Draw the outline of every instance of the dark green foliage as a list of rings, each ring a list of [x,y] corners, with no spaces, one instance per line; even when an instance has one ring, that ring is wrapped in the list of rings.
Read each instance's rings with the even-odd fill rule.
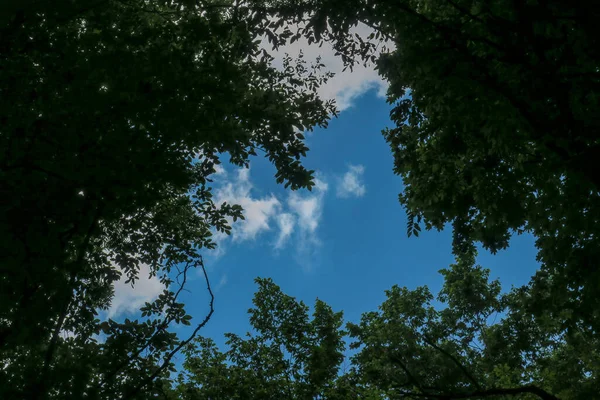
[[[597,117],[600,61],[598,50],[600,37],[591,16],[600,14],[600,10],[591,6],[568,6],[560,2],[518,2],[425,1],[400,3],[409,10],[420,9],[416,14],[406,11],[388,15],[395,25],[384,30],[396,39],[397,49],[379,60],[379,70],[391,82],[390,99],[396,104],[391,116],[398,126],[384,133],[395,156],[395,171],[403,177],[405,188],[400,200],[413,216],[424,222],[427,228],[440,228],[452,222],[455,232],[455,251],[462,252],[471,241],[478,241],[493,253],[507,247],[512,234],[525,231],[535,234],[542,268],[531,284],[538,288],[546,287],[554,301],[554,312],[567,308],[573,311],[567,322],[574,326],[581,321],[598,332],[600,302],[595,294],[600,284],[600,276],[594,266],[600,247],[597,228],[600,215],[600,180],[595,173],[600,125]],[[411,96],[403,98],[409,88]]]
[[[596,171],[600,142],[599,96],[600,92],[600,31],[596,27],[600,9],[597,2],[479,0],[358,0],[341,3],[330,1],[304,3],[314,11],[307,17],[315,22],[324,12],[330,28],[319,36],[336,44],[348,58],[376,61],[378,71],[389,81],[388,99],[394,106],[391,116],[396,126],[383,132],[395,158],[395,172],[401,176],[405,186],[399,200],[408,212],[408,234],[418,235],[420,227],[441,229],[450,224],[454,229],[454,254],[470,257],[476,242],[494,253],[507,247],[512,235],[527,232],[535,235],[541,267],[523,292],[518,311],[538,322],[553,321],[554,335],[561,335],[562,328],[596,342],[600,329],[600,269],[596,266],[600,255],[600,176]],[[393,43],[395,49],[377,58],[370,52],[356,52],[348,45],[356,41],[347,29],[361,21],[374,29],[373,39],[384,38]]]
[[[566,400],[594,398],[598,383],[600,342],[580,339],[565,340],[568,330],[557,335],[551,321],[544,322],[532,319],[521,311],[523,298],[520,289],[502,295],[499,281],[489,281],[489,271],[474,265],[474,258],[464,258],[442,271],[446,281],[437,298],[440,305],[433,307],[434,297],[425,286],[410,290],[396,285],[386,292],[387,298],[377,311],[364,313],[359,323],[347,323],[347,332],[341,330],[341,313],[333,313],[325,303],[317,300],[312,321],[308,321],[308,307],[286,295],[270,280],[258,279],[259,288],[254,298],[255,308],[248,311],[254,333],[244,338],[226,333],[228,350],[221,353],[211,339],[199,338],[186,352],[187,358],[176,385],[166,396],[173,399],[315,399],[480,399],[484,398]],[[349,338],[356,353],[342,369],[344,340]]]
[[[246,339],[231,333],[226,335],[229,349],[223,353],[218,350],[213,340],[199,337],[185,353],[187,357],[175,391],[177,399],[309,399],[321,397],[333,390],[333,385],[343,358],[342,353],[344,349],[342,323],[342,314],[333,312],[331,308],[320,300],[316,301],[311,320],[306,305],[285,294],[269,279],[256,279],[259,289],[253,300],[254,308],[249,310],[250,322],[254,332],[246,334]]]
[[[600,339],[599,260],[600,180],[595,167],[599,153],[600,31],[596,26],[600,10],[595,2],[484,0],[351,0],[222,2],[178,0],[96,0],[39,2],[10,0],[0,5],[0,354],[0,398],[143,398],[155,395],[204,396],[208,390],[215,398],[456,398],[589,399],[597,395]],[[315,89],[327,76],[287,58],[282,72],[271,69],[269,55],[257,47],[262,35],[276,47],[304,35],[312,42],[330,41],[348,66],[358,61],[373,62],[390,84],[389,95],[395,127],[384,132],[406,188],[399,198],[409,217],[408,234],[452,224],[457,264],[445,271],[446,285],[439,298],[448,308],[433,309],[429,290],[392,288],[379,312],[369,313],[349,329],[360,350],[351,371],[338,378],[341,316],[318,302],[311,322],[305,306],[283,295],[271,282],[262,281],[251,320],[259,334],[245,339],[230,335],[230,351],[221,354],[207,338],[196,341],[196,348],[167,330],[171,323],[191,323],[177,297],[188,269],[203,266],[199,251],[214,247],[211,231],[229,232],[228,219],[242,218],[240,206],[213,204],[210,175],[224,152],[240,167],[261,149],[277,168],[276,180],[293,189],[312,186],[312,173],[299,163],[307,150],[299,130],[325,125],[332,107],[316,98]],[[494,252],[506,248],[513,233],[534,233],[541,267],[528,285],[504,295],[483,269],[474,266],[474,242]],[[114,283],[124,273],[134,284],[143,263],[168,287],[163,295],[143,308],[143,320],[118,322],[97,320],[97,310],[109,307]],[[168,377],[172,355],[188,347],[187,382],[181,380],[176,393],[170,391]],[[371,41],[349,35],[349,29],[361,21],[375,29]],[[378,38],[392,41],[396,49],[377,58],[374,52]],[[285,26],[291,20],[307,22],[297,33]]]
[[[229,153],[231,162],[242,167],[260,148],[277,168],[276,180],[293,189],[312,186],[312,173],[299,164],[307,149],[297,130],[326,125],[333,106],[316,98],[315,89],[328,76],[288,58],[283,73],[270,67],[271,56],[258,48],[260,37],[274,29],[265,9],[252,10],[244,4],[178,1],[106,0],[34,2],[15,0],[2,3],[0,17],[0,241],[0,398],[110,398],[131,397],[157,368],[170,366],[170,354],[182,343],[166,329],[170,323],[191,323],[176,298],[178,286],[171,281],[177,269],[201,265],[200,250],[214,248],[211,231],[230,232],[226,217],[242,218],[242,209],[236,205],[214,205],[209,181],[220,154]],[[133,284],[143,263],[168,287],[163,296],[145,309],[146,321],[102,322],[97,319],[97,310],[109,307],[113,283],[124,273]],[[106,339],[99,343],[95,336],[102,331]],[[64,332],[70,332],[75,336],[65,340]]]

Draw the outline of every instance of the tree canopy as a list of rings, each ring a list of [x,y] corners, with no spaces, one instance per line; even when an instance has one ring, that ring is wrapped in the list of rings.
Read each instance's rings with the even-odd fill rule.
[[[472,254],[477,243],[494,253],[508,247],[511,236],[527,232],[535,236],[541,268],[531,281],[524,307],[541,319],[561,320],[560,325],[596,338],[600,331],[599,270],[596,266],[599,254],[600,178],[596,171],[599,145],[600,34],[595,25],[600,12],[599,4],[545,0],[392,0],[374,1],[340,1],[306,2],[313,6],[305,31],[317,40],[329,40],[348,58],[375,61],[379,72],[389,82],[388,99],[393,106],[391,117],[396,126],[383,132],[395,159],[395,172],[403,178],[404,188],[399,198],[408,215],[408,235],[417,235],[422,228],[440,230],[449,225],[454,229],[454,254]],[[373,28],[373,38],[386,38],[395,48],[378,57],[371,52],[356,52],[351,44],[355,40],[349,28],[361,22]]]
[[[179,375],[178,384],[175,390],[176,398],[188,399],[213,398],[217,399],[250,398],[255,399],[318,398],[332,390],[331,385],[336,376],[343,357],[342,353],[344,349],[342,323],[342,314],[334,312],[322,301],[316,300],[311,320],[308,306],[287,295],[270,279],[256,279],[259,288],[253,299],[254,307],[249,310],[250,322],[254,332],[242,337],[231,333],[226,335],[229,348],[226,352],[220,352],[213,339],[197,337],[194,344],[187,349],[183,372]]]
[[[600,179],[595,169],[599,153],[600,32],[595,26],[600,10],[595,2],[564,2],[556,0],[279,0],[275,1],[95,0],[41,2],[11,0],[0,5],[0,294],[0,398],[143,398],[172,395],[169,379],[173,355],[185,348],[189,357],[176,396],[230,396],[237,397],[416,398],[442,399],[503,397],[586,399],[596,394],[600,343],[599,257]],[[178,338],[168,326],[192,323],[179,298],[190,268],[201,267],[212,295],[201,252],[214,247],[213,231],[230,232],[230,222],[244,217],[239,205],[213,203],[210,178],[225,153],[235,165],[244,166],[260,151],[277,167],[276,181],[294,189],[313,187],[312,172],[300,163],[307,150],[301,131],[326,125],[334,105],[317,98],[317,89],[330,75],[300,60],[285,59],[283,69],[273,69],[271,56],[258,45],[264,36],[276,47],[305,36],[310,44],[329,41],[347,65],[372,61],[388,83],[394,128],[383,131],[405,186],[399,198],[408,215],[408,235],[452,225],[457,263],[444,272],[446,283],[438,299],[448,307],[435,309],[428,289],[392,288],[380,310],[347,327],[358,351],[350,372],[339,375],[341,316],[319,301],[311,321],[305,306],[282,294],[272,282],[262,280],[251,321],[259,334],[245,339],[229,336],[229,351],[221,354],[209,339],[193,339],[212,314],[212,302],[190,338]],[[475,262],[477,242],[494,253],[508,247],[513,234],[534,234],[541,267],[528,285],[504,294]],[[110,307],[114,284],[122,274],[134,285],[143,263],[166,287],[164,294],[143,308],[141,320],[101,321],[98,312]],[[367,39],[354,36],[350,29],[360,22],[373,28],[373,36]],[[375,54],[378,39],[392,44],[391,51]]]
[[[273,69],[269,52],[259,48],[260,39],[276,26],[265,9],[208,2],[115,0],[74,2],[63,0],[52,2],[11,1],[3,3],[0,24],[0,185],[3,199],[0,208],[1,275],[0,285],[0,398],[130,398],[170,367],[172,354],[184,343],[166,329],[170,323],[191,323],[178,299],[180,281],[190,267],[202,266],[201,251],[216,246],[210,237],[214,231],[230,232],[229,221],[242,217],[240,205],[214,205],[209,178],[224,153],[238,166],[248,165],[250,157],[262,151],[277,168],[276,180],[294,189],[313,186],[312,173],[299,162],[307,150],[300,131],[326,125],[334,106],[317,98],[316,89],[329,75],[301,60],[284,59],[284,69]],[[110,306],[114,282],[124,273],[133,285],[142,263],[168,287],[158,300],[144,308],[145,321],[99,321],[97,312]],[[275,46],[286,39],[277,35]]]
[[[244,337],[227,333],[227,351],[218,350],[214,340],[200,337],[186,352],[186,359],[175,388],[166,393],[164,398],[181,399],[430,399],[589,399],[597,395],[599,343],[580,340],[565,342],[563,337],[554,335],[553,325],[536,322],[520,311],[521,291],[502,292],[499,281],[489,281],[489,271],[474,263],[474,259],[463,259],[441,271],[446,282],[436,299],[426,286],[412,290],[396,285],[386,292],[386,298],[377,311],[364,313],[359,323],[347,323],[343,330],[342,312],[334,312],[321,300],[316,300],[312,321],[307,306],[285,294],[271,279],[257,279],[258,289],[249,312],[252,331]],[[356,353],[346,361],[343,353],[346,341]],[[433,306],[434,298],[440,303]]]

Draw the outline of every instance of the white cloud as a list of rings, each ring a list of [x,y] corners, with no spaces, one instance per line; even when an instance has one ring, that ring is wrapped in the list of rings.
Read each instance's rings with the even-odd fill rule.
[[[297,243],[299,252],[306,252],[312,246],[318,246],[320,243],[316,231],[320,223],[323,211],[324,195],[328,189],[328,185],[323,180],[315,179],[315,185],[312,192],[302,195],[297,192],[290,193],[288,200],[288,206],[293,213],[296,214],[299,230]]]
[[[288,201],[288,205],[293,212],[297,215],[300,229],[308,232],[309,233],[314,233],[318,227],[321,218],[324,194],[328,189],[328,185],[323,180],[315,179],[315,185],[312,192],[303,196],[295,192],[290,193]]]
[[[226,170],[225,169],[222,165],[218,164],[216,164],[214,165],[215,173],[211,175],[216,176],[226,176],[227,174]]]
[[[215,189],[215,202],[219,205],[226,201],[229,204],[240,204],[244,209],[245,220],[230,221],[232,228],[232,241],[239,242],[257,240],[259,236],[267,232],[272,232],[275,227],[277,234],[273,239],[269,239],[275,250],[280,250],[286,247],[293,236],[293,243],[300,255],[320,244],[317,234],[323,211],[324,196],[328,189],[328,185],[323,179],[315,178],[315,184],[312,191],[294,191],[289,194],[286,202],[282,202],[273,194],[261,197],[253,197],[253,186],[250,181],[249,169],[241,169],[236,172],[223,175],[224,183]],[[216,231],[212,237],[219,247],[210,254],[216,258],[223,255],[227,246],[227,235]]]
[[[355,197],[359,197],[363,196],[366,192],[366,188],[362,180],[364,171],[364,167],[361,165],[350,165],[348,171],[338,180],[337,189],[337,196],[343,198]]]
[[[289,213],[282,213],[277,216],[277,221],[280,231],[277,240],[275,244],[275,248],[279,249],[283,247],[292,233],[294,229],[296,221],[294,216]]]
[[[214,259],[218,259],[220,257],[225,254],[225,240],[229,237],[226,233],[214,230],[212,232],[212,239],[214,243],[218,246],[213,250],[211,250],[210,254]]]
[[[316,177],[315,176],[314,185],[314,189],[316,193],[320,194],[324,194],[328,189],[328,184],[323,180]]]
[[[319,89],[318,93],[324,99],[335,99],[338,110],[342,111],[352,106],[355,100],[370,89],[376,89],[378,96],[385,97],[388,85],[379,75],[372,65],[366,67],[361,64],[355,65],[352,71],[348,69],[342,72],[343,64],[341,57],[335,55],[335,51],[329,43],[325,43],[321,46],[308,44],[307,40],[302,38],[295,42],[281,47],[276,51],[271,51],[271,46],[265,38],[261,43],[275,58],[274,65],[281,66],[283,57],[286,53],[295,58],[302,50],[305,61],[312,62],[321,55],[321,61],[325,66],[325,70],[335,73],[335,76]],[[357,34],[364,39],[374,31],[362,23],[351,29],[352,35]],[[391,43],[384,43],[389,50],[393,47]],[[295,32],[296,27],[290,29]]]
[[[229,204],[238,204],[243,207],[245,220],[234,223],[232,227],[232,237],[234,241],[254,240],[260,232],[271,230],[271,221],[277,215],[281,208],[280,202],[273,194],[260,198],[253,198],[251,194],[253,187],[249,180],[249,169],[239,169],[235,181],[229,181],[221,187],[215,190],[215,201],[218,206],[226,202]],[[216,235],[215,239],[222,239],[222,236]]]
[[[107,315],[108,318],[113,318],[118,315],[137,312],[146,302],[150,302],[157,298],[160,293],[162,293],[165,288],[157,277],[150,277],[150,269],[148,265],[144,264],[140,264],[139,279],[135,281],[133,289],[130,284],[126,284],[127,277],[124,273],[114,286],[115,294]]]
[[[299,224],[300,228],[312,233],[317,229],[319,222],[321,213],[319,201],[320,199],[316,196],[301,197],[299,194],[293,193],[288,201],[290,207],[298,216]]]

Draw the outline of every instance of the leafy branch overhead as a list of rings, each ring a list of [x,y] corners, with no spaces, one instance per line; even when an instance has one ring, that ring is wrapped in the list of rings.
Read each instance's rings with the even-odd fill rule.
[[[408,216],[408,234],[417,236],[421,228],[440,230],[449,225],[453,230],[455,255],[471,257],[477,242],[493,253],[508,248],[512,235],[526,233],[535,236],[540,268],[524,291],[522,307],[539,321],[555,320],[558,326],[596,338],[600,328],[598,315],[600,274],[596,265],[600,255],[600,178],[596,167],[600,146],[600,121],[598,117],[600,85],[600,31],[596,28],[600,7],[596,2],[477,0],[350,0],[301,1],[312,13],[298,12],[313,23],[314,28],[307,33],[331,42],[347,57],[355,61],[369,61],[372,54],[361,53],[351,46],[355,40],[350,28],[361,22],[372,27],[374,39],[378,36],[391,42],[395,48],[376,59],[377,69],[389,83],[388,100],[393,106],[390,116],[395,126],[382,132],[394,156],[396,173],[402,177],[404,186],[399,198]],[[327,24],[317,23],[325,15]]]
[[[9,0],[0,4],[0,377],[0,399],[116,399],[207,396],[214,398],[377,398],[461,399],[465,398],[586,399],[597,397],[600,338],[600,272],[596,265],[600,255],[600,180],[596,167],[599,151],[600,6],[594,2],[484,0],[67,0],[46,1]],[[225,156],[235,166],[247,166],[260,150],[276,168],[275,181],[293,189],[314,187],[313,172],[301,163],[308,150],[302,132],[327,125],[336,108],[316,95],[330,76],[319,59],[311,66],[302,58],[284,57],[282,68],[275,69],[270,51],[259,46],[264,38],[276,50],[303,37],[311,45],[329,43],[348,69],[357,63],[373,64],[387,81],[393,127],[383,132],[405,187],[399,198],[408,215],[408,235],[452,225],[455,264],[443,271],[445,285],[437,299],[447,307],[435,308],[430,290],[393,287],[378,311],[364,314],[360,322],[346,326],[355,351],[349,371],[340,372],[345,336],[340,315],[318,300],[311,318],[305,305],[286,295],[270,280],[261,280],[250,320],[257,333],[244,338],[229,334],[229,350],[222,354],[210,340],[197,335],[213,313],[211,288],[202,259],[203,251],[215,248],[214,232],[231,233],[230,221],[245,217],[239,204],[214,204],[213,175]],[[504,293],[475,262],[477,243],[494,253],[508,247],[513,234],[534,234],[541,266],[528,285]],[[134,286],[145,269],[166,288],[160,297],[142,307],[140,319],[119,322],[104,318],[120,278]],[[209,302],[206,318],[197,323],[188,315],[180,297],[191,270],[198,266],[207,282]],[[174,355],[186,348],[187,360],[181,380],[173,387]],[[179,338],[170,325],[197,325],[189,337]],[[362,22],[374,31],[367,39],[354,34],[352,28]]]
[[[325,125],[336,109],[316,96],[317,89],[331,75],[320,71],[323,64],[309,65],[303,60],[285,59],[283,69],[274,69],[269,52],[259,47],[260,39],[273,29],[268,10],[231,2],[109,0],[59,1],[47,2],[13,1],[2,3],[0,15],[0,188],[4,200],[0,209],[0,242],[3,248],[0,264],[0,398],[132,398],[157,392],[173,367],[172,357],[186,341],[168,330],[171,324],[192,324],[179,298],[188,269],[202,264],[201,252],[216,247],[211,235],[216,231],[230,233],[229,219],[244,218],[240,205],[214,204],[210,176],[225,154],[234,165],[246,166],[260,148],[277,169],[275,180],[294,189],[313,186],[313,173],[300,163],[307,150],[302,134],[295,132]],[[113,285],[122,277],[133,286],[146,269],[166,287],[163,294],[142,309],[142,320],[118,322],[103,318],[114,296]]]
[[[311,399],[424,399],[437,400],[500,398],[507,399],[539,399],[546,400],[592,398],[595,392],[597,371],[598,347],[583,342],[574,348],[542,326],[523,322],[523,315],[516,310],[521,300],[518,289],[503,294],[498,281],[489,281],[489,271],[473,264],[473,260],[460,260],[442,272],[446,282],[437,297],[438,306],[433,306],[434,297],[425,286],[411,290],[394,286],[386,292],[386,299],[377,311],[364,313],[359,323],[347,323],[343,330],[342,314],[334,312],[323,302],[317,299],[311,319],[306,304],[287,295],[270,279],[256,279],[258,287],[249,316],[252,331],[243,338],[235,334],[225,334],[227,350],[221,351],[214,340],[200,337],[186,351],[186,361],[175,386],[164,395],[173,399],[221,398]],[[564,371],[564,364],[555,361],[566,352],[571,352],[571,357],[583,359],[590,350],[593,354],[582,367],[590,372],[587,378],[580,374],[575,381],[574,371]],[[343,355],[347,342],[354,353],[349,359]]]

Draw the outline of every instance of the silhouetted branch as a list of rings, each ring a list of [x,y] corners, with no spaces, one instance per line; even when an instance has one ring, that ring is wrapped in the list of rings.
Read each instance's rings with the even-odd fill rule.
[[[472,13],[468,10],[452,0],[447,0],[445,1],[451,5],[451,6],[464,15],[470,18],[475,21],[479,22],[482,24],[486,25],[487,23],[486,21],[482,19],[479,15],[476,15]]]
[[[145,386],[149,384],[157,377],[168,367],[173,356],[178,353],[181,349],[192,341],[203,327],[208,323],[214,312],[214,296],[202,257],[201,256],[198,263],[201,267],[204,275],[210,297],[209,308],[209,312],[204,319],[195,329],[191,335],[187,339],[182,341],[179,345],[166,356],[161,366],[156,371],[143,381],[131,391],[121,398],[124,400],[134,398]]]
[[[466,39],[484,43],[501,52],[505,52],[507,50],[499,44],[487,38],[478,36],[467,36],[464,32],[444,24],[440,23],[429,18],[425,15],[399,1],[395,1],[394,5],[403,11],[428,25],[433,27],[440,32],[450,36],[463,37]]]
[[[155,331],[138,350],[133,353],[124,361],[109,373],[97,384],[96,388],[100,388],[113,378],[120,372],[138,358],[142,352],[148,348],[156,336],[163,332],[170,324],[174,319],[172,316],[166,319],[159,325]],[[187,272],[191,267],[191,262],[188,262],[178,276],[183,275],[183,278],[181,283],[171,302],[172,305],[177,301],[178,297],[183,290],[187,280]]]

